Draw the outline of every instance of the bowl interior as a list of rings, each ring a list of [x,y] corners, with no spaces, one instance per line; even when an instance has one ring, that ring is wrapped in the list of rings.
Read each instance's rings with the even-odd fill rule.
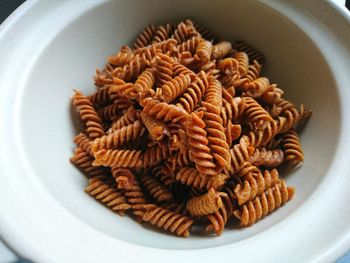
[[[239,241],[252,236],[274,225],[295,211],[312,193],[326,175],[336,149],[340,125],[339,97],[333,77],[320,51],[304,32],[286,18],[263,4],[252,1],[207,1],[205,5],[199,1],[154,1],[113,1],[97,5],[89,11],[78,17],[57,33],[56,37],[49,43],[38,59],[25,84],[20,111],[21,142],[24,146],[31,168],[46,187],[65,208],[82,221],[101,232],[127,242],[153,247],[175,249],[187,249],[211,247]],[[70,98],[74,89],[81,89],[87,94],[94,91],[93,76],[96,68],[101,68],[104,64],[107,56],[118,51],[123,44],[131,44],[139,32],[149,23],[162,23],[170,21],[179,21],[188,17],[192,18],[231,41],[238,39],[246,41],[263,52],[267,59],[263,73],[284,90],[286,97],[296,104],[303,103],[313,110],[313,116],[301,136],[305,154],[305,161],[302,167],[285,176],[288,184],[295,186],[297,191],[295,198],[284,207],[251,227],[245,229],[229,228],[218,238],[199,235],[195,235],[188,239],[180,239],[148,228],[135,222],[128,217],[120,217],[106,209],[83,192],[87,179],[68,161],[74,147],[72,140],[76,133],[72,119]]]

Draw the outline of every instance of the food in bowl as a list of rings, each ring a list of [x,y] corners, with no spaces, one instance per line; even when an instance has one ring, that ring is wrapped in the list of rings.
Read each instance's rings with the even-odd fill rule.
[[[294,188],[287,186],[276,168],[282,166],[296,166],[303,161],[303,153],[297,130],[310,118],[311,110],[306,110],[302,104],[299,111],[290,101],[285,99],[283,90],[261,74],[264,57],[260,52],[243,42],[231,43],[219,38],[203,27],[188,19],[176,25],[169,24],[158,26],[150,25],[138,36],[133,48],[125,45],[117,54],[109,57],[108,62],[102,71],[97,70],[95,78],[96,92],[87,96],[76,90],[71,100],[79,113],[84,129],[73,139],[77,146],[71,160],[89,179],[85,191],[107,207],[121,215],[128,212],[140,222],[146,222],[184,237],[190,236],[190,227],[195,223],[204,224],[207,231],[220,236],[229,220],[235,220],[243,227],[252,225],[290,200],[294,194]]]

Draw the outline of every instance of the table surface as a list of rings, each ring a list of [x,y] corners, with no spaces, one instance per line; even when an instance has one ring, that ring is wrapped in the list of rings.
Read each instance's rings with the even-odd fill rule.
[[[12,250],[6,245],[5,241],[1,239],[1,235],[0,238],[0,263],[26,263],[30,262],[26,260],[21,258]],[[25,1],[26,0],[0,0],[0,23],[6,19],[17,7]],[[349,252],[337,260],[336,263],[350,263],[350,250]],[[339,4],[340,5],[344,5],[345,3],[347,7],[350,11],[350,0],[332,0],[335,2]]]

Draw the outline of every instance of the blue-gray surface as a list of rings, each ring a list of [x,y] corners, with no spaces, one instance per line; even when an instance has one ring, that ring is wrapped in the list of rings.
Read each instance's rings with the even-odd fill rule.
[[[14,9],[22,3],[25,1],[23,0],[0,0],[0,23],[10,14],[11,14]],[[2,258],[2,255],[9,254],[2,251],[1,250],[7,248],[0,246],[0,259],[0,263],[29,263],[29,261],[23,259],[19,259],[16,261],[6,261],[6,259]],[[350,263],[350,250],[349,252],[336,261],[336,263]],[[350,0],[346,0],[346,5],[349,9],[350,7]]]

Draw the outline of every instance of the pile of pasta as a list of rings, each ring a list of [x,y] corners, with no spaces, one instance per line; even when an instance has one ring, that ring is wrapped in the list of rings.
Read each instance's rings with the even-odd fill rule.
[[[296,129],[309,118],[311,111],[305,109],[303,105],[298,109],[284,97],[284,91],[260,73],[265,59],[260,52],[243,42],[231,43],[219,38],[202,26],[188,19],[176,25],[170,24],[157,26],[149,25],[141,32],[133,46],[122,46],[118,53],[109,57],[103,70],[97,70],[95,78],[96,92],[86,96],[80,91],[74,91],[72,102],[80,117],[83,128],[74,139],[76,148],[70,160],[88,177],[87,193],[113,211],[121,215],[127,213],[143,223],[148,223],[177,235],[187,237],[194,223],[210,233],[220,235],[230,220],[244,227],[252,225],[290,200],[294,194],[294,187],[288,187],[276,168],[280,165],[294,167],[303,161],[303,152]]]

